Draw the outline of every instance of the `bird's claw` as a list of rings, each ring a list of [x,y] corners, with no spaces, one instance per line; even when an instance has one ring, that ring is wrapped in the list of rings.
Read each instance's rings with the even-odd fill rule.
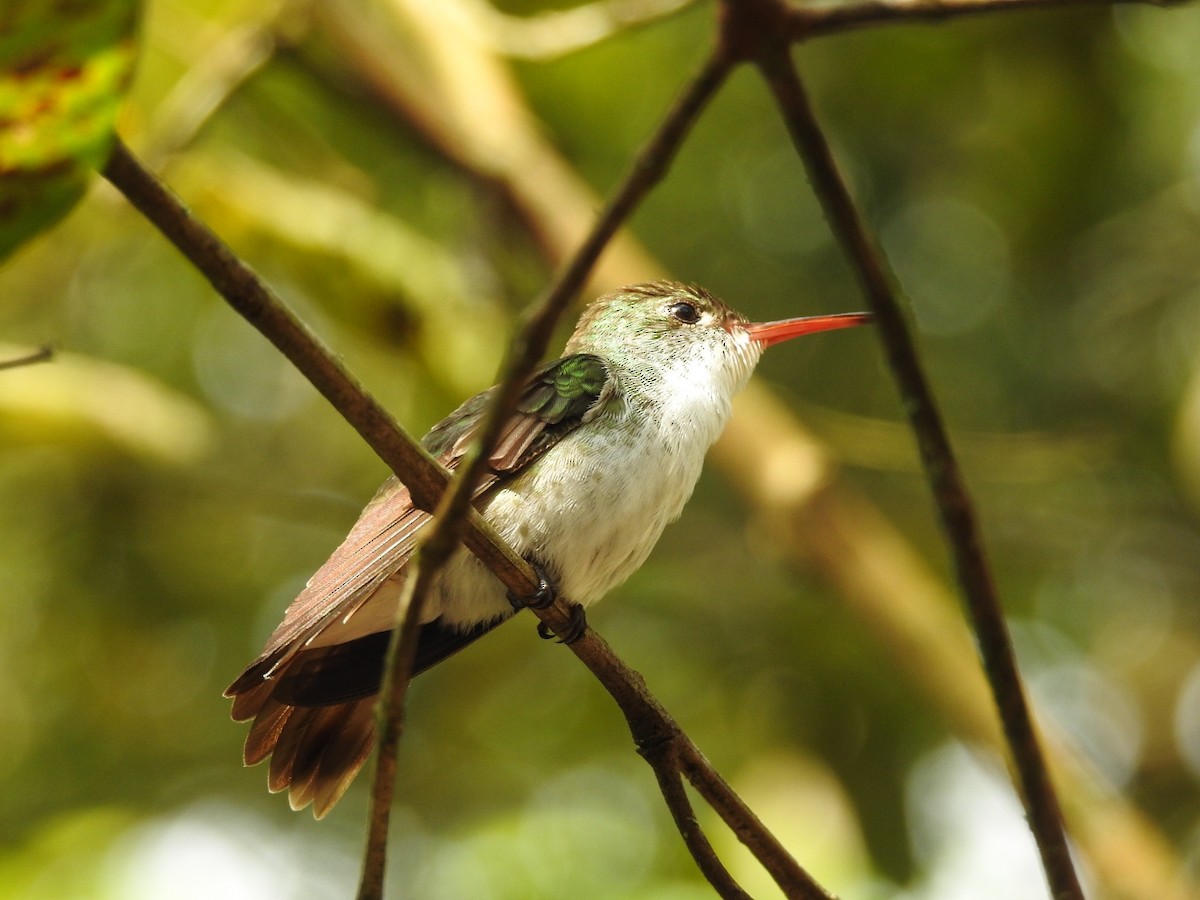
[[[538,580],[538,587],[533,594],[527,597],[520,597],[510,590],[506,593],[508,601],[515,611],[526,608],[535,609],[545,609],[553,604],[557,596],[557,589],[544,568],[540,563],[532,559],[527,559]]]
[[[588,628],[586,614],[583,606],[572,602],[569,606],[569,615],[568,622],[561,634],[557,634],[546,622],[538,622],[537,633],[543,639],[550,639],[558,636],[558,642],[564,644],[573,643],[581,638]]]
[[[533,559],[527,559],[538,580],[538,589],[530,597],[520,597],[510,590],[507,594],[507,599],[514,609],[519,611],[524,608],[537,609],[545,609],[552,605],[558,597],[557,587],[541,564]],[[570,603],[567,623],[562,632],[558,634],[544,622],[538,622],[537,634],[544,639],[558,638],[560,643],[568,644],[576,641],[584,634],[588,626],[584,607],[575,603]]]

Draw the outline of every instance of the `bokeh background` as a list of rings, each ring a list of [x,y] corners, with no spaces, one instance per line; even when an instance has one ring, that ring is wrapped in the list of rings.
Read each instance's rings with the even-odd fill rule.
[[[1200,8],[1127,7],[999,14],[933,26],[891,26],[811,41],[797,55],[838,153],[905,289],[921,348],[973,491],[1029,688],[1047,727],[1086,881],[1094,897],[1193,897],[1200,851],[1200,372]],[[2,357],[52,341],[54,363],[0,373],[0,898],[332,898],[352,895],[365,828],[364,778],[323,823],[291,811],[239,757],[243,732],[220,697],[387,472],[355,434],[114,191],[98,181],[68,219],[23,247],[0,268]],[[581,18],[551,16],[539,2],[152,0],[143,9],[136,76],[120,116],[120,132],[231,245],[275,286],[409,429],[419,433],[494,377],[514,315],[540,290],[711,44],[714,6],[702,2],[596,42]],[[996,729],[951,591],[945,551],[893,384],[867,329],[814,338],[771,351],[688,508],[643,569],[590,617],[811,873],[842,897],[1030,899],[1047,896],[1032,844],[992,743]],[[538,639],[524,616],[415,683],[404,744],[389,873],[395,896],[418,898],[699,898],[708,896],[611,701],[567,651]],[[704,285],[758,319],[862,307],[759,78],[740,70],[720,94],[626,237],[607,253],[591,289],[667,274]],[[757,897],[772,892],[711,815],[714,842]]]

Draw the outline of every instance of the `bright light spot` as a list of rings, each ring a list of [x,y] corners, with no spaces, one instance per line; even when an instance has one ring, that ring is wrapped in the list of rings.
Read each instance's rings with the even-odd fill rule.
[[[953,743],[930,753],[913,769],[906,786],[907,805],[915,852],[927,874],[913,889],[903,895],[906,900],[959,900],[968,895],[974,900],[1041,900],[1049,896],[1033,838],[1026,826],[1022,810],[1012,788],[996,769],[986,768],[964,747]]]
[[[185,810],[175,817],[156,820],[135,829],[113,847],[105,866],[106,895],[132,900],[213,900],[313,900],[350,896],[357,881],[356,863],[314,842],[298,838],[296,833],[284,833],[268,822],[236,809],[205,803]]]

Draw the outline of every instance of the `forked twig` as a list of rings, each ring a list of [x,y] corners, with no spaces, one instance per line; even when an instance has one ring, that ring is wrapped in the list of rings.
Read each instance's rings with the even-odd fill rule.
[[[641,754],[653,768],[661,791],[671,812],[676,825],[695,861],[709,882],[723,898],[738,900],[750,900],[750,895],[744,891],[720,861],[698,821],[684,786],[678,754],[679,748],[675,741],[663,745],[641,748]]]

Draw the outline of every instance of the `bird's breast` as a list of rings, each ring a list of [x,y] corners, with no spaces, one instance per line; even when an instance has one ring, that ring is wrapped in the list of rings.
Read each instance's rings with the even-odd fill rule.
[[[534,556],[550,567],[558,577],[562,593],[570,600],[588,606],[630,576],[646,559],[666,525],[678,518],[698,479],[706,451],[724,422],[676,421],[627,415],[590,421],[563,440],[527,472],[496,493],[487,508],[487,516],[521,553]]]

